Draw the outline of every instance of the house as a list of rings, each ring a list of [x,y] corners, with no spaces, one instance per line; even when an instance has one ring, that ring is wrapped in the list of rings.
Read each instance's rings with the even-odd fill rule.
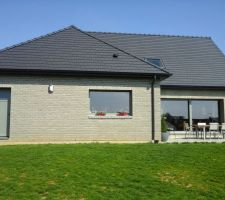
[[[209,37],[197,37],[118,33],[88,32],[83,31],[73,26],[66,28],[2,50],[0,52],[0,143],[7,142],[34,142],[75,141],[134,141],[139,142],[155,140],[161,140],[161,115],[166,115],[168,126],[175,131],[183,131],[183,122],[194,124],[201,121],[210,122],[224,122],[225,82],[225,58],[223,54]]]

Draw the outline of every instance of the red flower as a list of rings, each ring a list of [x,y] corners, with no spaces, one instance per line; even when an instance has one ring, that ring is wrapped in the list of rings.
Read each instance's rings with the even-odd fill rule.
[[[94,115],[99,116],[105,116],[107,114],[103,112],[98,112]]]
[[[119,112],[118,111],[117,116],[128,116],[128,113],[126,112]]]

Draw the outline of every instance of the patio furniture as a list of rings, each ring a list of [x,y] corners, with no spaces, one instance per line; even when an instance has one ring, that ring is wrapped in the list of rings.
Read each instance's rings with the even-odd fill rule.
[[[197,134],[196,135],[198,139],[199,135],[199,131],[201,135],[201,139],[202,137],[203,136],[204,141],[206,138],[206,133],[205,129],[207,125],[205,125],[207,124],[203,122],[199,122],[197,125]]]
[[[186,139],[187,137],[190,138],[192,136],[196,135],[195,134],[193,130],[193,127],[189,126],[190,125],[186,122],[184,122],[185,137]]]
[[[168,130],[170,135],[174,135],[174,136],[176,140],[176,130],[175,132],[174,128],[169,128],[166,130]]]
[[[224,140],[225,136],[225,123],[222,123],[221,126],[220,132],[223,137]]]
[[[208,133],[210,134],[210,140],[213,133],[214,137],[215,139],[216,137],[217,136],[215,135],[220,134],[219,129],[219,123],[209,123],[209,129]]]

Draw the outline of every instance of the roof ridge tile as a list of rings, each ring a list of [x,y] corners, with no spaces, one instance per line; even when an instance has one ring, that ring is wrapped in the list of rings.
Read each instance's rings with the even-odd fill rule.
[[[209,39],[212,37],[208,36],[198,36],[182,35],[177,35],[161,34],[157,34],[141,33],[134,33],[118,32],[112,32],[96,31],[87,31],[85,32],[92,33],[96,33],[109,34],[113,34],[128,35],[133,35],[148,36],[154,36],[169,37],[180,37],[184,38],[182,37],[191,38],[202,38]]]

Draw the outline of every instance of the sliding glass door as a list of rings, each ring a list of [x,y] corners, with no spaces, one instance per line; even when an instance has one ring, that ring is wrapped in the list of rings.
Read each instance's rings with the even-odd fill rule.
[[[169,129],[171,130],[180,131],[184,130],[184,122],[188,123],[190,125],[195,125],[199,122],[204,122],[208,124],[211,122],[220,122],[220,117],[219,115],[220,111],[219,104],[219,100],[198,100],[184,99],[180,100],[176,99],[163,99],[161,102],[161,116],[165,118]]]

